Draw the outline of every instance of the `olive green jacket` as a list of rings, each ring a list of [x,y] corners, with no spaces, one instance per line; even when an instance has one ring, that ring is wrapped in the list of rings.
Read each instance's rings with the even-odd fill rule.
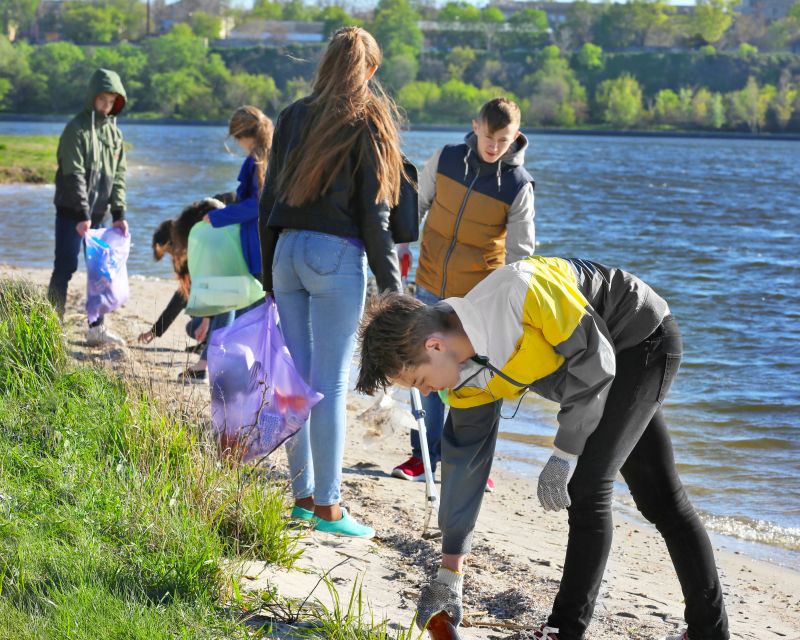
[[[69,216],[77,221],[103,218],[110,208],[114,221],[124,219],[126,206],[125,181],[126,165],[122,133],[116,123],[116,116],[125,106],[126,94],[118,73],[104,69],[97,69],[90,79],[87,95],[86,107],[67,124],[60,138],[57,153],[58,167],[55,179],[55,193],[54,202],[58,214]],[[118,97],[109,116],[100,115],[94,111],[94,99],[101,92],[117,93]]]

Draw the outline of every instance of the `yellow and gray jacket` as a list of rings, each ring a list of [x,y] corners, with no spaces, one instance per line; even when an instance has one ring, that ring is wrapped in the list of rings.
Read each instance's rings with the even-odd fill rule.
[[[579,456],[587,439],[599,423],[616,369],[615,353],[638,344],[650,335],[669,313],[667,302],[640,279],[622,270],[583,260],[533,256],[495,271],[464,297],[444,300],[457,314],[477,355],[463,367],[459,385],[448,393],[448,401],[453,408],[469,408],[502,399],[518,399],[529,388],[544,397],[560,404],[555,447]]]
[[[492,271],[504,265],[533,255],[535,248],[534,217],[534,180],[524,168],[524,155],[529,142],[521,133],[508,150],[496,163],[485,163],[479,159],[475,134],[469,133],[462,144],[445,146],[428,160],[418,180],[420,218],[427,214],[424,224],[416,283],[439,297],[463,296]]]
[[[104,216],[110,207],[114,221],[125,218],[126,200],[125,178],[126,170],[126,161],[122,134],[116,123],[116,117],[126,104],[126,94],[120,78],[116,72],[104,69],[97,69],[90,79],[85,108],[67,124],[60,138],[57,153],[58,167],[55,179],[55,191],[54,202],[58,214],[79,221]],[[117,98],[110,114],[106,116],[98,115],[94,109],[95,97],[102,92],[117,93]]]

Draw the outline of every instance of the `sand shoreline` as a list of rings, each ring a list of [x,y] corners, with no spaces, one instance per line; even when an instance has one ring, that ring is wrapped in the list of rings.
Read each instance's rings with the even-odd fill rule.
[[[301,566],[324,572],[343,560],[348,560],[332,573],[344,601],[359,576],[376,616],[407,627],[413,615],[416,594],[437,561],[437,544],[418,537],[424,518],[424,485],[390,478],[389,470],[408,453],[406,427],[413,421],[401,404],[385,409],[372,408],[375,399],[350,394],[348,401],[349,428],[342,496],[354,514],[374,526],[380,535],[375,542],[331,540],[322,534],[308,535]],[[468,627],[462,630],[465,639],[522,638],[522,629],[530,629],[547,614],[557,587],[566,539],[566,515],[543,513],[535,497],[535,478],[520,477],[497,465],[493,471],[498,489],[486,497],[476,531],[475,548],[468,565],[465,588]],[[682,625],[682,596],[664,546],[654,529],[621,509],[615,509],[615,541],[588,638],[658,638]],[[115,352],[85,347],[81,306],[84,300],[85,274],[77,273],[72,283],[66,320],[70,353],[77,359],[107,364],[122,371],[143,371],[160,387],[177,395],[190,393],[194,402],[208,402],[201,387],[183,388],[172,382],[185,363],[197,356],[186,356],[183,315],[160,340],[144,347],[135,343],[136,334],[148,328],[174,292],[175,282],[143,275],[131,278],[131,302],[110,317],[110,325],[128,340],[129,348]],[[713,537],[734,638],[800,638],[800,567],[781,566],[756,558],[746,542],[729,552],[717,536]],[[243,571],[242,587],[254,590],[273,583],[284,595],[305,596],[317,582],[317,576],[296,572],[282,572],[252,564]],[[24,278],[46,285],[49,270],[0,265],[0,277]],[[288,638],[287,632],[277,629],[275,638]],[[402,390],[397,397],[404,402],[407,394]],[[322,588],[314,596],[324,597]]]

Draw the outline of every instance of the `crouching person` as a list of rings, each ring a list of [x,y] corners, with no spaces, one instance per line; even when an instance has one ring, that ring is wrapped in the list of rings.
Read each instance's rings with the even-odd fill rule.
[[[406,295],[387,294],[372,301],[360,330],[360,369],[357,390],[369,394],[390,384],[416,387],[424,394],[439,392],[451,406],[442,441],[442,490],[439,523],[443,535],[441,568],[433,582],[422,590],[416,622],[422,627],[437,613],[444,610],[458,625],[462,615],[461,599],[464,561],[471,548],[472,537],[494,453],[502,399],[518,401],[529,389],[560,404],[554,450],[538,479],[538,498],[544,510],[568,509],[569,533],[561,585],[548,620],[534,631],[534,637],[552,640],[580,640],[589,625],[612,543],[612,483],[620,471],[641,513],[656,526],[666,543],[685,597],[687,630],[677,638],[727,640],[729,634],[721,587],[709,538],[678,477],[668,430],[661,406],[678,369],[682,352],[681,335],[665,301],[640,279],[621,270],[588,261],[534,256],[496,270],[464,297],[448,298],[430,307]]]

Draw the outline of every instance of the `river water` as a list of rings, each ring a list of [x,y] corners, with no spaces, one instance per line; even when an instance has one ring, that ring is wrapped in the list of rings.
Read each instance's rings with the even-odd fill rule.
[[[668,300],[684,334],[685,354],[682,369],[665,405],[681,474],[707,525],[735,547],[735,540],[754,542],[760,554],[800,567],[800,235],[800,145],[792,141],[533,135],[525,164],[536,179],[537,254],[582,257],[621,267],[643,278]],[[129,264],[130,273],[172,278],[169,262],[153,263],[148,241],[156,225],[200,197],[234,189],[242,156],[226,152],[224,128],[126,124],[122,130],[132,146],[128,158],[128,207],[134,243]],[[0,186],[0,262],[39,267],[52,265],[52,186]],[[524,474],[537,475],[554,434],[556,406],[534,398],[525,402],[514,420],[504,420],[498,450],[500,464]],[[460,134],[444,131],[406,132],[403,149],[420,166],[438,146],[458,140]],[[0,122],[0,133],[59,134],[64,123]],[[631,505],[620,485],[620,501]]]

